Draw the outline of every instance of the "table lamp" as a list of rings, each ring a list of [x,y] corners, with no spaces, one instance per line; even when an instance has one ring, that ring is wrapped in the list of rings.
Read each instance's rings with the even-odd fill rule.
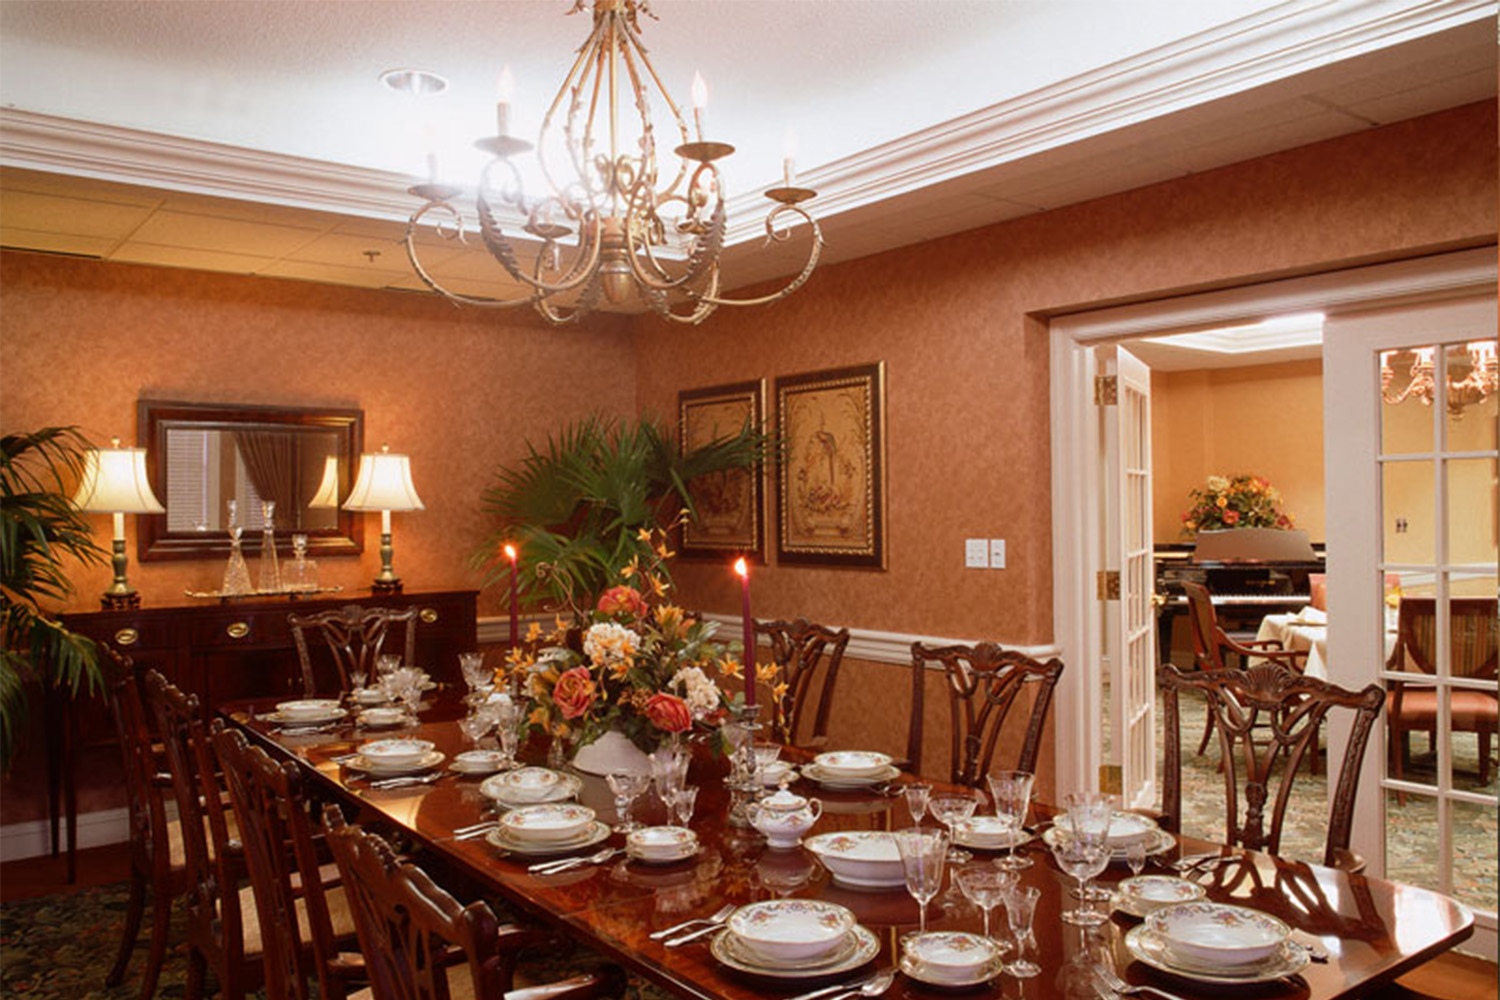
[[[338,459],[336,455],[328,455],[326,459],[322,478],[314,497],[308,502],[307,507],[311,509],[334,509],[338,508],[339,474]]]
[[[120,448],[119,438],[112,438],[111,448],[91,450],[85,454],[83,474],[72,503],[82,511],[111,514],[113,518],[113,582],[101,597],[101,606],[108,610],[129,609],[140,607],[140,596],[128,583],[126,573],[128,562],[125,545],[124,518],[125,513],[159,514],[166,512],[152,492],[146,469],[146,450],[142,448]]]
[[[387,445],[382,445],[382,452],[362,454],[356,480],[342,509],[358,512],[380,511],[382,518],[380,553],[383,567],[373,582],[372,591],[376,593],[399,593],[403,585],[392,569],[393,553],[390,516],[392,511],[423,510],[424,506],[416,492],[411,478],[409,458],[403,454],[390,453]]]

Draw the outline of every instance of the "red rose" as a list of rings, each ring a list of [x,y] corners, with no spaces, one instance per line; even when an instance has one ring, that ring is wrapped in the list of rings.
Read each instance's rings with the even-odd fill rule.
[[[1232,510],[1225,510],[1222,516],[1224,523],[1231,525],[1237,523],[1240,518],[1239,512]]]
[[[596,686],[587,668],[580,665],[565,672],[558,679],[552,693],[552,699],[565,719],[575,719],[583,715],[589,708],[595,699]]]
[[[657,728],[667,732],[680,733],[689,729],[692,724],[691,712],[683,699],[670,694],[659,693],[649,698],[644,709],[647,719]]]
[[[599,599],[597,606],[598,611],[611,615],[624,613],[639,618],[646,614],[647,606],[641,594],[634,588],[624,585],[619,585],[604,592]]]

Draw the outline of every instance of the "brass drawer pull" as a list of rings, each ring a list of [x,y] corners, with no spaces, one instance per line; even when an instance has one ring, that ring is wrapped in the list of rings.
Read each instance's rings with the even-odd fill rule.
[[[432,608],[423,608],[418,616],[423,623],[430,624],[435,623],[439,617],[437,610]]]
[[[250,627],[248,623],[241,621],[232,623],[226,627],[226,634],[233,639],[242,639],[249,635]]]
[[[139,639],[139,634],[137,630],[133,628],[122,628],[115,634],[114,639],[115,643],[120,646],[129,646],[135,644]]]

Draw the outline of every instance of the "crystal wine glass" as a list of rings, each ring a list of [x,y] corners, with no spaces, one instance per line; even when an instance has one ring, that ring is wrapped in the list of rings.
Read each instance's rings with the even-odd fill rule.
[[[695,807],[697,795],[699,790],[697,786],[682,785],[673,792],[670,804],[671,813],[677,825],[685,827],[690,823]]]
[[[607,783],[615,798],[615,810],[620,821],[615,828],[616,832],[627,833],[641,828],[640,824],[633,822],[630,817],[630,809],[635,799],[644,791],[649,778],[645,775],[625,770],[614,770],[607,775]]]
[[[521,724],[526,710],[522,705],[509,700],[492,703],[488,706],[495,721],[500,747],[506,767],[516,763],[515,755],[519,747],[521,732]]]
[[[948,855],[948,834],[941,830],[931,830],[919,827],[897,832],[895,836],[902,865],[907,890],[919,903],[919,933],[926,933],[926,914],[928,904],[941,888],[944,868]]]
[[[486,668],[484,664],[484,654],[480,652],[466,652],[458,654],[462,675],[469,688],[468,700],[471,704],[480,701],[482,689],[486,687],[494,677]]]
[[[401,657],[396,654],[378,654],[375,659],[377,676],[382,678],[388,675],[395,670],[401,665]]]
[[[1064,796],[1064,803],[1066,808],[1065,831],[1071,831],[1072,838],[1085,840],[1105,845],[1107,866],[1110,853],[1107,844],[1108,833],[1114,812],[1113,799],[1098,792],[1075,792]],[[1111,895],[1107,890],[1086,885],[1082,889],[1083,897],[1091,901],[1108,901]]]
[[[921,781],[914,781],[903,786],[903,795],[914,824],[920,826],[923,818],[926,813],[933,787],[930,783]]]
[[[1075,836],[1071,837],[1059,837],[1052,845],[1053,857],[1062,871],[1074,877],[1078,883],[1077,896],[1080,901],[1078,908],[1064,911],[1061,915],[1063,922],[1083,926],[1097,926],[1107,919],[1106,915],[1095,911],[1092,905],[1092,897],[1088,892],[1087,882],[1102,872],[1108,864],[1110,853],[1107,845],[1101,840]]]
[[[491,723],[489,719],[480,713],[472,713],[459,720],[458,725],[462,734],[477,748],[490,729]]]
[[[991,911],[1001,900],[1005,892],[1017,883],[1019,877],[1016,873],[997,870],[990,866],[972,866],[955,870],[954,876],[964,897],[983,911],[984,937],[991,938]]]
[[[1017,978],[1026,978],[1038,975],[1042,971],[1038,964],[1025,958],[1027,943],[1034,943],[1032,927],[1036,904],[1040,896],[1040,890],[1032,886],[1024,886],[1017,884],[1004,894],[1008,924],[1016,943],[1017,959],[1005,965],[1003,971]]]
[[[987,779],[998,817],[1004,821],[1009,829],[1009,849],[1007,855],[993,862],[1003,869],[1018,871],[1031,866],[1032,862],[1029,857],[1017,855],[1015,849],[1020,840],[1030,802],[1034,775],[1025,771],[1005,770],[990,774]]]
[[[974,795],[960,793],[936,796],[929,800],[928,807],[935,820],[947,827],[951,843],[954,823],[973,816],[980,802]],[[949,850],[948,861],[956,863],[963,863],[972,859],[971,853],[955,847]]]
[[[678,748],[663,745],[651,757],[652,779],[658,796],[664,804],[670,806],[672,797],[678,789],[683,787],[686,777],[689,761],[688,755]]]
[[[1125,855],[1127,863],[1133,876],[1140,876],[1144,869],[1147,857],[1147,841],[1139,838],[1128,843],[1125,848]]]

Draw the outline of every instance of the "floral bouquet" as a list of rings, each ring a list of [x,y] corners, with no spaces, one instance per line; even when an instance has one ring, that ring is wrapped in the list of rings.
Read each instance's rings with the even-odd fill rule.
[[[712,733],[728,712],[742,704],[743,694],[727,695],[720,682],[743,679],[740,644],[714,641],[718,623],[696,620],[670,601],[671,588],[659,564],[671,556],[662,529],[640,529],[641,540],[653,542],[648,566],[638,556],[621,571],[622,581],[604,592],[585,619],[572,628],[559,617],[549,637],[534,623],[524,646],[513,650],[499,680],[514,682],[532,701],[528,724],[556,738],[572,739],[577,747],[591,743],[609,730],[618,730],[644,752],[652,752],[663,740],[679,738],[695,729]],[[773,663],[759,669],[758,677],[771,683],[773,706],[778,713],[786,690]]]
[[[1189,495],[1190,507],[1182,515],[1184,534],[1192,536],[1198,531],[1254,527],[1291,529],[1295,519],[1281,510],[1282,497],[1278,491],[1260,476],[1238,475],[1230,477],[1216,475],[1208,477],[1205,488],[1192,490]]]

